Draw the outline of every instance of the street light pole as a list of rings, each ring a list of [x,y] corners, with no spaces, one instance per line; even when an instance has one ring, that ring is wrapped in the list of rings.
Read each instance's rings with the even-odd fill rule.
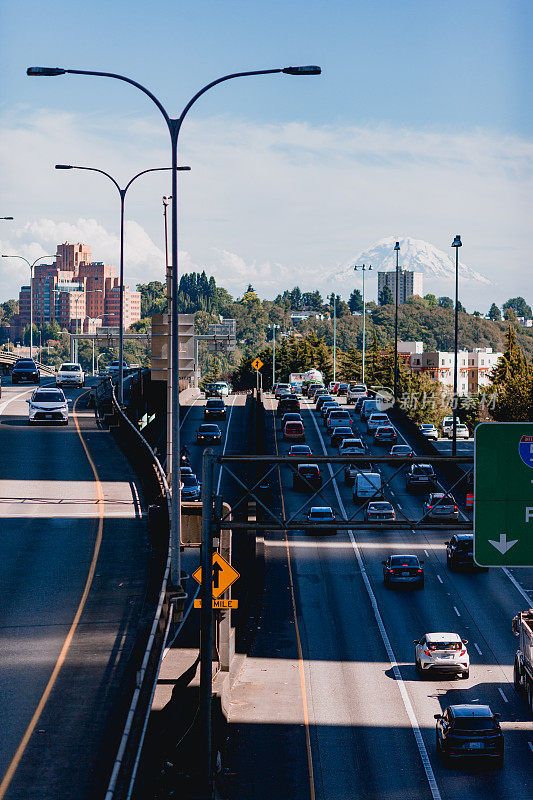
[[[333,381],[336,382],[336,291],[333,294]]]
[[[169,171],[171,167],[146,169],[140,172],[130,179],[124,188],[121,188],[117,181],[108,173],[103,170],[90,167],[73,165],[57,164],[54,169],[61,170],[68,170],[73,169],[96,172],[105,176],[113,183],[119,193],[120,201],[120,256],[119,279],[119,363],[118,386],[118,401],[121,406],[123,405],[123,351],[124,341],[123,337],[124,331],[124,210],[126,193],[133,182],[138,178],[146,173],[158,171]],[[190,167],[177,167],[178,170],[190,170]]]
[[[161,113],[168,127],[171,143],[172,186],[171,193],[173,199],[171,224],[172,236],[172,289],[171,334],[172,369],[168,379],[172,381],[172,450],[171,473],[171,550],[172,554],[171,575],[171,582],[176,588],[181,588],[181,523],[180,514],[181,506],[179,473],[180,459],[179,357],[178,322],[178,226],[177,207],[178,203],[177,182],[178,138],[184,120],[194,103],[206,92],[217,85],[235,78],[283,73],[291,75],[317,75],[321,73],[321,68],[317,66],[297,66],[264,70],[255,70],[225,75],[207,84],[194,95],[185,106],[178,118],[171,118],[162,104],[153,93],[137,81],[119,74],[106,72],[44,67],[31,67],[27,69],[28,76],[55,76],[65,74],[87,75],[117,79],[136,87],[152,100]],[[208,736],[206,751],[202,754],[210,791],[212,787],[211,742]],[[206,731],[209,727],[209,721],[203,719],[203,714],[200,723]],[[209,695],[211,692],[211,669],[209,669]],[[202,680],[202,692],[207,691]],[[208,674],[204,668],[204,675]]]
[[[458,399],[457,395],[458,389],[458,291],[459,269],[459,249],[462,245],[461,236],[457,234],[451,246],[455,249],[455,319],[454,342],[454,374],[453,407],[452,412],[453,416],[452,441],[452,456],[456,456],[456,447],[457,439],[456,435],[457,419],[457,405]]]
[[[272,330],[273,343],[272,358],[272,384],[274,385],[276,382],[276,330],[280,328],[280,325],[274,323],[268,325],[268,329]]]
[[[360,266],[354,266],[354,271],[362,271],[363,275],[362,296],[363,294],[363,330],[362,353],[362,383],[365,384],[365,364],[366,342],[366,310],[365,287],[365,273],[372,270],[372,266],[370,264],[367,268],[364,264]]]
[[[395,288],[395,334],[394,357],[394,402],[397,403],[398,383],[398,321],[399,299],[399,257],[400,245],[398,241],[396,241],[394,249],[396,253],[396,265]]]
[[[36,259],[32,264],[26,258],[19,255],[7,255],[3,254],[2,258],[18,258],[24,261],[30,267],[30,358],[33,358],[33,269],[36,264],[43,259],[48,258],[55,258],[55,255],[45,255]]]

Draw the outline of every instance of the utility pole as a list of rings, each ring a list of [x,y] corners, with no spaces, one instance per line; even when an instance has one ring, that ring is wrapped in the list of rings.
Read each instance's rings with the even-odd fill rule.
[[[354,271],[362,271],[363,275],[362,298],[363,296],[363,330],[362,353],[362,383],[365,384],[365,364],[366,342],[366,310],[365,287],[365,273],[372,270],[372,266],[370,264],[367,268],[365,264],[358,266],[354,266]]]

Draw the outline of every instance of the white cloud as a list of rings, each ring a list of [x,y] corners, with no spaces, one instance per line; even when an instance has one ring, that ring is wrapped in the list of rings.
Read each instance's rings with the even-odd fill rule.
[[[462,234],[464,262],[499,285],[481,296],[477,290],[464,288],[466,305],[528,292],[529,232],[531,214],[533,146],[530,141],[478,131],[460,133],[342,126],[313,127],[302,123],[264,126],[232,118],[199,119],[191,115],[182,130],[180,161],[193,169],[180,177],[180,271],[205,269],[232,292],[241,295],[249,282],[269,297],[292,285],[330,290],[324,280],[339,265],[347,263],[376,240],[401,234],[428,241],[447,253],[451,235]],[[104,176],[52,170],[56,161],[101,167],[125,182],[137,171],[169,163],[168,133],[152,118],[124,119],[87,115],[83,117],[24,109],[7,117],[0,132],[0,165],[3,175],[3,214],[14,214],[15,223],[2,223],[2,247],[18,248],[14,252],[40,255],[66,239],[90,243],[95,260],[118,262],[118,196]],[[129,284],[163,277],[163,235],[161,195],[170,193],[167,172],[141,177],[126,196],[126,273]],[[12,295],[17,271],[1,266],[0,296]]]

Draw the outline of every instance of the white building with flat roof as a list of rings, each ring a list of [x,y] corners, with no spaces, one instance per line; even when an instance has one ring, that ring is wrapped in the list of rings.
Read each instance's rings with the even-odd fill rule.
[[[502,354],[501,352],[493,352],[492,348],[476,348],[472,351],[458,350],[457,395],[476,394],[490,385],[490,376]],[[454,375],[454,352],[434,351],[418,352],[416,346],[420,343],[412,342],[398,342],[398,353],[409,354],[406,362],[413,372],[425,372],[433,379],[438,381],[449,391],[453,391]],[[412,349],[406,349],[410,344]],[[401,343],[404,349],[399,348]]]

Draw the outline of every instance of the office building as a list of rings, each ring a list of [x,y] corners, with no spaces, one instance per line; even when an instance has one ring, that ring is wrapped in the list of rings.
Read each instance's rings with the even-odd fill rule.
[[[402,304],[410,297],[414,295],[423,296],[423,273],[417,272],[401,269],[400,268],[398,278],[399,294],[398,303]],[[378,271],[378,298],[385,286],[389,286],[395,302],[396,284],[396,270],[384,272]]]

